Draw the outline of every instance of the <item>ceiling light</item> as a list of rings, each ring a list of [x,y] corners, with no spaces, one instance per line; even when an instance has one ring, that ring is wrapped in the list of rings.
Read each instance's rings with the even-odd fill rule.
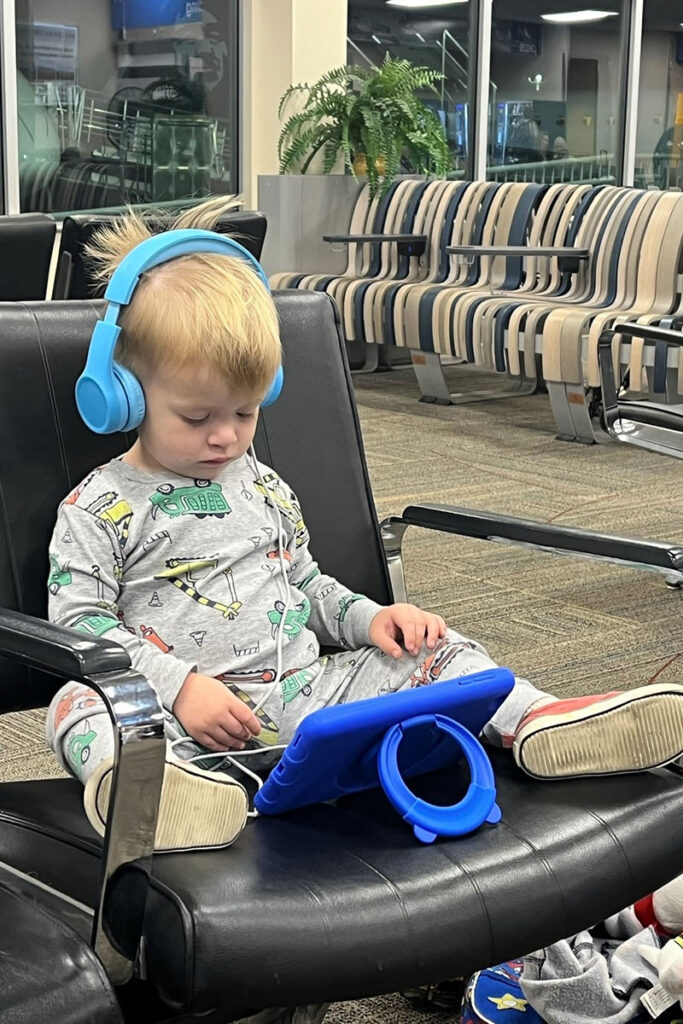
[[[421,9],[451,6],[457,4],[467,3],[469,0],[386,0],[387,5],[405,8],[417,9]]]
[[[541,16],[542,20],[555,23],[566,24],[592,22],[599,21],[610,17],[617,16],[618,12],[594,10],[587,9],[579,11],[559,13],[543,14]]]

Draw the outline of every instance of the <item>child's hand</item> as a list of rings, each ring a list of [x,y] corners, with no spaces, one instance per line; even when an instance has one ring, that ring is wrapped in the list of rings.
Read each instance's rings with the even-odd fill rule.
[[[261,726],[256,716],[241,699],[231,692],[223,683],[212,677],[191,672],[185,680],[173,705],[173,713],[191,737],[211,751],[236,750],[244,749],[246,741],[260,733]]]
[[[446,623],[440,616],[423,611],[412,604],[395,604],[384,608],[376,614],[370,625],[369,634],[372,643],[386,653],[398,659],[402,656],[403,651],[398,641],[402,639],[405,650],[412,654],[417,655],[426,636],[426,644],[429,649],[433,648],[437,640],[446,634]]]

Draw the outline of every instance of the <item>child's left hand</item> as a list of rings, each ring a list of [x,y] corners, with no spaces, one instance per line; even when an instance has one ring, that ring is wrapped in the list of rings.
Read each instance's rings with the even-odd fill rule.
[[[369,636],[372,643],[381,650],[397,659],[402,657],[403,650],[399,643],[402,639],[404,650],[413,655],[417,655],[426,636],[427,648],[432,649],[438,639],[445,636],[447,627],[444,620],[438,615],[423,611],[412,604],[398,603],[384,608],[376,614],[369,627]]]

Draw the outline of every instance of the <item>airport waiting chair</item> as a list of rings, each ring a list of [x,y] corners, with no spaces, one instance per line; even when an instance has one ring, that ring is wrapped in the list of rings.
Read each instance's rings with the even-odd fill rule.
[[[80,784],[69,778],[0,783],[0,861],[31,891],[38,906],[45,900],[80,934],[92,934],[92,948],[111,977],[125,1022],[221,1024],[269,1008],[365,997],[472,972],[577,932],[641,897],[677,874],[683,835],[683,778],[668,769],[619,777],[540,783],[517,770],[509,751],[492,751],[503,821],[462,838],[420,845],[380,791],[372,791],[276,817],[254,819],[230,849],[150,857],[164,750],[161,710],[147,681],[131,669],[124,650],[107,638],[89,637],[45,622],[48,543],[58,502],[92,467],[124,450],[131,437],[92,435],[78,418],[72,394],[102,302],[79,301],[0,305],[0,434],[0,553],[6,570],[0,577],[0,713],[46,705],[63,679],[84,679],[104,694],[121,741],[105,842],[93,832],[83,812]],[[678,580],[683,579],[683,549],[661,543],[639,542],[459,509],[415,505],[380,525],[376,519],[344,346],[334,305],[326,295],[292,291],[275,294],[286,366],[284,394],[263,414],[257,437],[258,455],[278,468],[299,493],[312,538],[312,548],[324,569],[380,602],[405,599],[400,540],[411,525],[645,565]],[[423,778],[424,797],[452,804],[466,779],[459,766]],[[85,956],[80,970],[96,984],[96,970]],[[11,933],[15,925],[8,915],[2,929]]]
[[[483,302],[470,295],[458,303],[454,317],[433,336],[433,350],[463,357],[483,368],[504,371],[515,381],[534,380],[539,357],[559,438],[594,442],[593,391],[599,385],[598,342],[602,332],[621,318],[656,324],[682,313],[679,273],[683,249],[683,202],[680,193],[645,192],[606,186],[597,190],[593,199],[574,219],[577,265],[585,262],[568,291],[542,293],[531,287],[527,294],[500,293]],[[505,389],[490,389],[486,397],[505,396]]]
[[[114,219],[115,215],[85,214],[73,214],[65,218],[63,223],[52,299],[79,299],[94,298],[98,286],[93,282],[85,257],[85,248],[99,228]],[[260,259],[268,221],[260,211],[234,211],[221,218],[215,229],[220,233],[232,236],[244,246],[256,259]],[[155,230],[163,230],[165,225],[151,216],[148,221]]]
[[[395,180],[384,196],[370,200],[368,185],[362,186],[357,193],[347,234],[323,235],[323,240],[331,244],[347,246],[347,262],[342,274],[277,272],[270,277],[271,288],[293,288],[325,292],[335,299],[341,312],[347,342],[361,340],[356,331],[354,313],[358,299],[376,281],[419,279],[425,272],[426,220],[432,215],[434,194],[446,186],[444,182],[428,182],[414,177]],[[361,348],[362,363],[356,370],[366,373],[374,371],[379,363],[379,353],[375,345],[366,345]]]
[[[0,301],[20,301],[41,300],[46,297],[49,269],[56,228],[56,221],[46,214],[32,213],[12,216],[0,216]]]
[[[4,922],[0,935],[0,1021],[7,1024],[123,1024],[118,1002],[101,963],[89,945],[89,936],[74,930],[61,900],[56,901],[49,891],[42,889],[36,894],[36,884],[0,864],[0,921]],[[55,914],[54,903],[60,904]]]
[[[679,459],[683,458],[683,418],[680,401],[672,405],[667,400],[673,395],[679,397],[683,392],[683,360],[680,353],[683,348],[683,317],[671,318],[676,321],[678,329],[650,323],[633,322],[617,323],[614,328],[603,331],[598,344],[598,365],[603,425],[608,434],[617,441]]]
[[[546,189],[524,227],[529,236],[493,245],[473,240],[468,243],[455,239],[446,247],[446,257],[455,262],[439,299],[440,316],[426,318],[421,331],[405,324],[403,341],[414,351],[413,360],[423,401],[435,401],[443,404],[529,393],[536,387],[537,375],[535,335],[520,364],[518,349],[512,340],[521,323],[525,326],[530,312],[537,308],[534,302],[570,303],[591,293],[594,288],[594,238],[600,235],[600,225],[616,200],[615,191],[584,185],[557,184]],[[461,395],[450,395],[440,364],[441,355],[454,355],[463,360],[508,374],[512,381],[511,387],[495,387],[481,393],[464,391]],[[482,287],[464,290],[458,279],[458,267],[465,258],[474,260],[478,257],[507,268],[508,280],[488,283],[484,279]],[[591,260],[567,259],[569,253],[591,256]],[[518,267],[516,279],[510,284],[510,265]]]
[[[370,268],[377,259],[377,252],[370,246],[366,246],[353,242],[347,246],[347,265],[341,275],[319,274],[304,274],[299,271],[278,271],[270,276],[269,281],[272,289],[287,289],[324,290],[326,282],[339,278],[353,278],[368,273]],[[383,227],[392,192],[381,201],[378,197],[371,201],[368,184],[359,187],[353,207],[350,214],[348,234],[352,236],[374,232],[375,228]]]

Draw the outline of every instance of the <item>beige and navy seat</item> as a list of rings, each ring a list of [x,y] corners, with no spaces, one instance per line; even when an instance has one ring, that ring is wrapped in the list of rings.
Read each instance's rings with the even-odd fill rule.
[[[339,276],[346,278],[361,276],[369,271],[372,259],[375,254],[370,246],[364,246],[357,243],[349,243],[347,251],[347,265],[341,275],[317,274],[312,275],[294,271],[278,271],[270,276],[269,282],[272,289],[297,288],[312,290],[325,290],[325,285]],[[388,204],[383,204],[381,212],[379,199],[370,201],[368,185],[359,187],[349,223],[349,235],[360,235],[370,233],[383,222]]]

